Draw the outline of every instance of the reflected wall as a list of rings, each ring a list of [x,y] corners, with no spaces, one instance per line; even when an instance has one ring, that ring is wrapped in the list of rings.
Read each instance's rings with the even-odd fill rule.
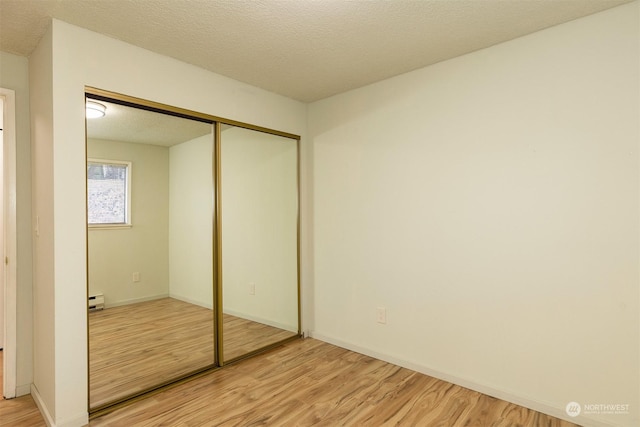
[[[224,361],[228,360],[298,333],[298,201],[297,140],[234,126],[223,126],[220,139],[221,239],[221,274],[223,311],[226,317],[224,324]],[[238,333],[234,325],[243,323],[245,334]]]

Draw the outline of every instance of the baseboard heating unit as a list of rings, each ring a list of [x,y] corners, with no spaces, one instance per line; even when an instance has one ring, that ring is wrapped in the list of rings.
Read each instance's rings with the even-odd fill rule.
[[[104,295],[102,294],[97,294],[95,295],[90,295],[88,298],[88,305],[89,311],[96,311],[104,309]]]

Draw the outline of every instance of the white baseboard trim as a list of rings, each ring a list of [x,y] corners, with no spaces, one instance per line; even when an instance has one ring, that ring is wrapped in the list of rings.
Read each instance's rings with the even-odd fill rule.
[[[63,420],[56,424],[56,427],[82,427],[88,425],[89,422],[88,413],[82,413],[74,417],[64,420]]]
[[[37,389],[37,387],[32,383],[30,387],[31,391],[31,395],[43,418],[48,427],[81,427],[89,424],[88,412],[84,412],[68,419],[55,423],[52,416]]]
[[[42,399],[41,395],[39,393],[35,384],[31,384],[30,391],[31,391],[31,395],[43,418],[48,427],[56,427],[53,419],[46,405]]]
[[[23,384],[25,385],[20,385],[16,387],[16,397],[19,397],[27,395],[31,393],[31,384]]]
[[[565,411],[565,408],[558,408],[547,403],[520,396],[511,392],[497,389],[446,373],[435,370],[425,366],[401,359],[376,351],[356,345],[312,331],[308,334],[312,338],[352,351],[362,354],[405,368],[475,391],[521,406],[576,424],[587,427],[615,427],[615,425],[588,417],[583,416],[569,417]]]
[[[277,328],[291,332],[296,333],[298,332],[297,328],[286,324],[255,316],[241,312],[236,311],[232,309],[225,308],[223,313],[239,317],[248,320],[260,323]]]
[[[213,304],[212,302],[206,303],[193,299],[179,295],[175,294],[169,294],[169,297],[180,301],[186,302],[190,304],[198,306],[212,310],[213,308]]]
[[[161,294],[159,295],[155,295],[139,298],[119,301],[115,302],[111,302],[107,304],[105,302],[105,309],[120,306],[133,304],[143,302],[155,300],[169,297],[169,294]]]

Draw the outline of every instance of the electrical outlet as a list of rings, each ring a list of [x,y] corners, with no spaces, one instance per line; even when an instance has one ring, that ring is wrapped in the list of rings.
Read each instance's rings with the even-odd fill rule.
[[[387,320],[386,312],[386,308],[382,307],[378,307],[376,311],[376,314],[377,322],[382,324],[386,324]]]
[[[249,284],[249,294],[251,295],[255,295],[255,284],[256,283],[252,282],[250,283]]]
[[[138,272],[133,272],[132,277],[132,281],[135,282],[140,282],[140,273]]]

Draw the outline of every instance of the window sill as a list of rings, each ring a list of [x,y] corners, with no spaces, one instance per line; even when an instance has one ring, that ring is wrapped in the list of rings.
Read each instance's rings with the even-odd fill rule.
[[[130,224],[89,224],[88,227],[89,230],[105,230],[124,229],[128,229],[132,228],[132,225]]]

